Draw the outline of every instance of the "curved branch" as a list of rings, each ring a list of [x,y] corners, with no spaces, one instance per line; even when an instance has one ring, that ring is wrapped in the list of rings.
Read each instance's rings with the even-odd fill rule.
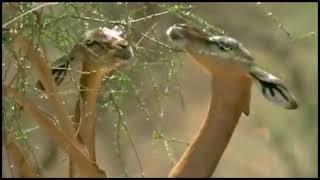
[[[72,122],[64,108],[65,104],[63,104],[64,101],[62,97],[57,93],[57,89],[53,80],[50,69],[47,63],[46,57],[40,49],[35,49],[31,41],[24,36],[20,34],[14,36],[13,44],[13,48],[18,50],[22,52],[22,54],[26,56],[26,59],[30,61],[32,69],[36,76],[41,82],[46,90],[44,93],[48,96],[48,100],[56,113],[58,119],[61,126],[64,131],[69,137],[73,137],[75,133],[75,130],[72,125]]]
[[[27,160],[23,151],[18,145],[18,144],[13,141],[14,140],[9,140],[9,138],[6,131],[4,129],[3,131],[3,135],[4,143],[7,149],[8,152],[9,150],[11,157],[12,157],[16,167],[19,168],[19,173],[20,173],[22,177],[35,177],[39,176],[33,168],[32,166]],[[10,158],[9,156],[8,158]]]
[[[97,177],[97,176],[102,177],[106,177],[105,173],[96,166],[96,164],[91,161],[86,157],[85,153],[85,149],[82,147],[70,137],[65,134],[62,130],[58,128],[48,116],[48,115],[35,106],[29,99],[22,95],[18,93],[15,89],[8,87],[3,87],[3,96],[8,96],[6,97],[12,98],[19,104],[23,107],[24,113],[28,116],[33,120],[38,123],[43,130],[48,133],[49,137],[53,139],[54,142],[65,150],[70,156],[75,163],[76,163],[80,170],[79,171],[81,175],[86,177],[90,176]]]

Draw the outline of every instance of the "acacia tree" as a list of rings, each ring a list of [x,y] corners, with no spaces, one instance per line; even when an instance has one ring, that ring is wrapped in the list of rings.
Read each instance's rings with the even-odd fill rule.
[[[38,124],[40,128],[48,132],[48,136],[58,145],[68,153],[71,159],[69,172],[69,176],[74,176],[78,174],[82,176],[103,176],[107,175],[95,164],[95,155],[88,155],[85,151],[95,147],[95,142],[84,149],[77,141],[72,140],[72,135],[76,133],[72,126],[70,117],[65,109],[67,98],[63,93],[68,94],[69,88],[58,92],[55,87],[50,85],[52,81],[49,72],[49,52],[52,45],[62,53],[68,54],[73,46],[79,42],[85,32],[95,27],[111,27],[115,25],[121,25],[125,27],[128,41],[132,47],[134,56],[129,68],[123,71],[116,70],[112,73],[105,73],[100,79],[108,79],[103,84],[101,96],[102,100],[97,102],[97,107],[109,108],[116,114],[115,127],[115,140],[119,158],[122,162],[120,139],[121,131],[126,134],[138,160],[141,173],[143,176],[143,171],[139,156],[123,115],[120,105],[124,98],[129,95],[135,96],[137,104],[146,115],[147,120],[152,117],[139,93],[139,84],[136,84],[131,75],[138,74],[142,70],[147,72],[151,78],[153,89],[157,91],[156,96],[160,104],[160,118],[164,114],[162,106],[170,88],[170,82],[176,79],[179,62],[174,59],[176,50],[160,40],[164,37],[156,36],[155,29],[158,23],[152,23],[156,17],[172,15],[182,19],[189,19],[202,25],[209,25],[204,21],[189,12],[191,6],[141,3],[136,4],[122,3],[40,3],[4,3],[4,9],[5,22],[3,26],[3,44],[8,64],[4,67],[7,72],[4,80],[8,82],[4,87],[4,97],[11,97],[5,100],[4,108],[11,111],[4,111],[5,136],[6,146],[14,160],[15,168],[23,177],[42,176],[43,162],[38,162],[34,150],[28,142],[26,131],[21,124],[22,116],[25,114]],[[47,87],[47,92],[56,92],[52,95],[47,93],[40,95],[47,98],[54,112],[52,116],[46,116],[44,111],[38,110],[35,100],[28,98],[35,90],[33,81],[37,78],[49,83]],[[165,73],[158,78],[165,82],[160,82],[153,77],[150,66],[159,66]],[[169,151],[170,151],[162,130],[156,129],[154,137],[161,138]],[[25,147],[14,140],[21,135]],[[53,122],[55,118],[61,119],[58,126]],[[73,163],[78,165],[78,172],[74,172]],[[96,76],[86,81],[91,82],[98,78]],[[149,41],[151,48],[146,46],[144,41]],[[140,31],[143,27],[148,27],[147,31]],[[8,121],[13,117],[15,118],[15,123]],[[33,156],[32,160],[28,159],[28,153]],[[91,108],[95,109],[96,104],[90,104]],[[119,16],[115,17],[113,12],[118,12]],[[81,112],[77,111],[73,116],[77,116]],[[149,25],[141,26],[144,21]],[[147,11],[156,11],[148,15]],[[77,94],[77,90],[73,90],[71,93]],[[13,10],[5,12],[6,8]],[[112,12],[107,13],[106,8]],[[17,136],[11,133],[17,132]],[[28,151],[23,149],[29,147]],[[86,108],[82,110],[86,113]],[[143,4],[142,8],[138,7]],[[175,84],[179,85],[176,80]]]
[[[208,23],[193,12],[193,6],[179,3],[44,3],[3,3],[3,23],[2,27],[3,35],[2,44],[4,57],[3,62],[3,137],[5,148],[7,153],[6,158],[11,167],[11,176],[20,176],[25,177],[44,176],[45,172],[53,162],[63,156],[69,160],[67,173],[58,176],[108,176],[108,169],[102,168],[99,163],[99,158],[92,158],[87,148],[72,138],[72,120],[80,112],[75,111],[76,103],[80,91],[77,87],[81,85],[79,79],[80,73],[71,77],[70,82],[75,88],[67,88],[56,90],[55,87],[51,87],[53,94],[45,94],[38,91],[34,88],[34,82],[38,79],[51,83],[49,65],[64,54],[69,54],[75,44],[79,43],[84,33],[93,28],[100,27],[107,27],[111,28],[117,25],[124,26],[128,41],[133,50],[133,55],[128,66],[105,74],[101,78],[102,86],[91,108],[98,112],[108,111],[111,115],[105,117],[97,115],[96,120],[110,121],[113,125],[114,152],[119,161],[120,166],[125,177],[130,175],[125,161],[124,148],[129,147],[134,155],[140,176],[144,176],[143,165],[140,154],[136,147],[136,143],[128,124],[132,123],[125,115],[124,106],[128,99],[133,100],[130,109],[133,105],[136,110],[142,112],[146,118],[142,121],[155,121],[151,130],[154,139],[162,144],[168,155],[171,165],[176,162],[171,144],[173,142],[188,145],[188,142],[167,136],[167,128],[164,119],[166,102],[171,93],[176,93],[180,98],[181,105],[184,106],[183,97],[180,92],[179,75],[182,63],[179,57],[179,51],[166,42],[164,33],[169,24],[179,22],[190,23],[218,35],[225,34],[222,30]],[[40,136],[48,141],[50,153],[40,158],[35,147],[29,143],[32,139],[29,133],[37,129],[43,130]],[[146,95],[151,92],[155,103],[149,101]],[[29,121],[37,122],[30,127]],[[89,147],[94,148],[96,141]]]

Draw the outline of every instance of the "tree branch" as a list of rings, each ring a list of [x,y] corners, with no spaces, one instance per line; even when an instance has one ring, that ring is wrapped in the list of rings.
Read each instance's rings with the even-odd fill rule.
[[[59,4],[55,2],[56,3],[49,2],[51,3],[45,3],[38,6],[18,16],[9,21],[3,25],[2,24],[2,28],[5,28],[12,23],[17,20],[23,17],[28,14],[32,13],[32,12],[42,8],[46,6],[55,5]]]
[[[40,49],[34,49],[32,42],[22,35],[18,34],[19,35],[14,36],[13,44],[13,48],[21,52],[31,63],[31,67],[36,76],[41,82],[46,90],[44,93],[46,94],[51,105],[56,113],[58,119],[61,126],[64,131],[69,137],[73,137],[75,134],[75,130],[72,125],[72,122],[64,108],[65,106],[63,98],[57,93],[57,89],[52,77],[51,72],[46,59],[44,55]]]
[[[20,173],[22,177],[35,177],[39,176],[35,171],[32,166],[27,160],[23,151],[13,140],[9,140],[9,138],[7,133],[4,129],[3,131],[4,139],[4,143],[7,149],[10,153],[9,153],[13,159],[15,165],[19,170]],[[9,156],[8,158],[10,158]]]
[[[46,113],[42,111],[33,104],[29,99],[22,95],[18,93],[15,89],[8,87],[3,87],[3,96],[8,96],[6,97],[12,98],[19,104],[23,107],[24,113],[37,123],[44,131],[48,133],[49,137],[53,139],[54,142],[65,150],[70,156],[75,163],[76,163],[80,170],[79,171],[82,176],[87,177],[91,176],[96,177],[106,177],[105,173],[97,167],[97,165],[88,159],[85,154],[85,148],[81,146],[71,138],[66,135],[63,131],[56,126]]]

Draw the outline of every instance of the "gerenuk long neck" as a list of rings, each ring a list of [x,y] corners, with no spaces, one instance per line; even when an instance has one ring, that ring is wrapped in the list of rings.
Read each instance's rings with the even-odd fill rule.
[[[226,148],[240,117],[242,112],[248,115],[249,111],[251,80],[246,74],[239,74],[235,73],[226,75],[225,71],[214,74],[212,81],[212,94],[209,112],[206,119],[202,122],[201,129],[193,140],[191,144],[184,153],[176,165],[172,169],[168,177],[210,177],[213,173],[222,155]]]

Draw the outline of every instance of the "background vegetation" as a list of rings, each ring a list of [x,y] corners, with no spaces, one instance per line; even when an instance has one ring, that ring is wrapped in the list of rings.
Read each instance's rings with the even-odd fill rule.
[[[210,97],[209,82],[205,74],[192,63],[189,56],[172,51],[164,32],[171,24],[181,22],[190,23],[203,28],[208,28],[213,34],[224,34],[235,38],[241,42],[251,51],[258,64],[284,80],[297,97],[300,109],[293,111],[288,111],[272,105],[261,96],[257,88],[253,88],[251,104],[251,113],[249,117],[242,117],[213,177],[314,177],[318,175],[317,152],[317,95],[317,16],[317,4],[313,3],[159,3],[3,3],[2,10],[2,81],[3,85],[11,84],[14,88],[30,97],[44,109],[50,111],[34,88],[35,79],[32,75],[29,64],[12,55],[7,47],[10,42],[6,32],[13,27],[30,37],[35,45],[41,47],[51,62],[68,52],[75,43],[79,42],[84,31],[99,26],[111,27],[117,24],[124,24],[127,29],[129,42],[133,47],[135,55],[128,67],[115,72],[107,78],[99,97],[96,134],[97,162],[111,177],[139,177],[143,176],[150,177],[166,176],[197,131],[207,112]],[[24,150],[29,160],[43,176],[62,177],[66,176],[66,161],[63,154],[52,142],[45,132],[21,113],[19,107],[9,99],[3,98],[2,102],[3,128]],[[3,144],[2,172],[4,177],[18,176]],[[74,92],[65,90],[63,94],[70,105],[68,112],[74,112]]]

